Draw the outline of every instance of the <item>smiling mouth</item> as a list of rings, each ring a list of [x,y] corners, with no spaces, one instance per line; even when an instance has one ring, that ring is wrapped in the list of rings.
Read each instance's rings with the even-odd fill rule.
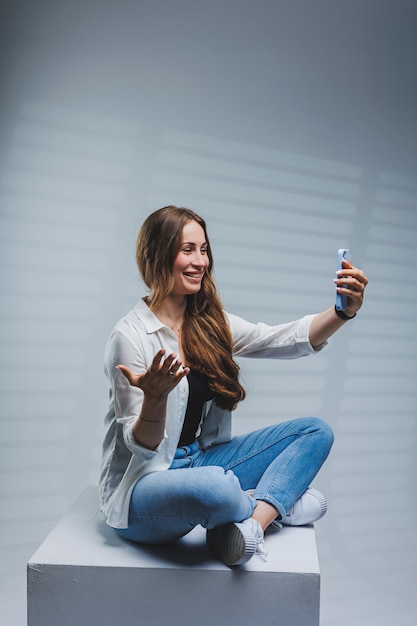
[[[185,272],[182,274],[188,278],[194,279],[197,280],[202,279],[204,273],[198,272],[200,273],[191,273]]]

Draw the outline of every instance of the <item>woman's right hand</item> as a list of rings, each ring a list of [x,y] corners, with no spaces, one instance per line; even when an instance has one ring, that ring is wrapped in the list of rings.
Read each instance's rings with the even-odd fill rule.
[[[131,386],[141,388],[148,399],[154,398],[159,400],[167,396],[190,371],[188,367],[183,367],[180,359],[175,353],[171,353],[164,360],[165,350],[161,349],[156,354],[149,369],[144,374],[134,374],[127,366],[120,364],[116,366],[128,380]]]

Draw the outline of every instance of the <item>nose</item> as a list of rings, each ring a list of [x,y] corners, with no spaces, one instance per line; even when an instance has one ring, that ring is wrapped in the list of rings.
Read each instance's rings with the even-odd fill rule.
[[[208,264],[208,259],[206,254],[203,254],[199,251],[195,251],[195,252],[191,261],[193,266],[200,268],[205,268]]]

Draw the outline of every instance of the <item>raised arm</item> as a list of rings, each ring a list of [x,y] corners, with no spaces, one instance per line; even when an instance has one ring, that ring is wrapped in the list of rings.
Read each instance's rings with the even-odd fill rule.
[[[345,260],[343,260],[343,269],[338,272],[335,281],[337,292],[348,295],[348,305],[343,312],[345,319],[337,314],[334,306],[316,315],[311,322],[309,334],[310,341],[313,347],[317,348],[346,323],[348,319],[354,317],[361,307],[363,303],[364,293],[368,280],[363,271],[355,267]]]

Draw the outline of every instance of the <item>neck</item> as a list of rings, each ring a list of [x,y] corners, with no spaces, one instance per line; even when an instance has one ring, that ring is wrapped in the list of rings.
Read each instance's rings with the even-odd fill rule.
[[[178,297],[172,296],[168,296],[161,304],[158,308],[153,310],[154,314],[158,317],[158,319],[177,333],[181,328],[184,318],[186,307],[186,299],[184,296]]]

